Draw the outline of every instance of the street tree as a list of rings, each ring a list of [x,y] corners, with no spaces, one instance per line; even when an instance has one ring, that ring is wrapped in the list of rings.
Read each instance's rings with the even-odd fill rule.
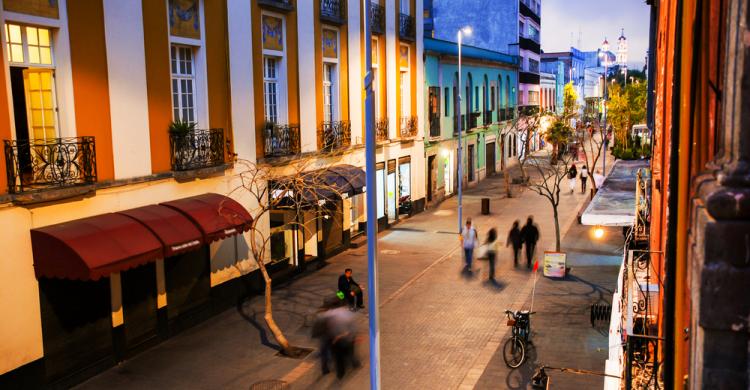
[[[615,143],[626,149],[630,147],[630,130],[633,125],[645,122],[646,112],[646,106],[647,94],[646,83],[640,82],[638,83],[632,83],[623,88],[618,84],[612,84],[609,90],[609,100],[607,104],[607,122],[611,125],[614,132]]]
[[[286,216],[284,225],[275,228],[283,230],[289,229],[305,231],[306,225],[303,214],[304,210],[317,207],[320,202],[328,200],[334,201],[341,196],[338,187],[326,183],[325,177],[328,172],[328,167],[314,166],[313,158],[302,158],[280,167],[244,160],[236,160],[235,165],[239,170],[238,179],[241,183],[231,192],[241,196],[250,196],[250,201],[254,206],[249,211],[253,219],[249,231],[249,246],[250,252],[263,277],[265,305],[264,318],[266,324],[285,355],[293,357],[300,355],[301,349],[291,345],[274,319],[272,299],[272,280],[266,266],[270,256],[269,251],[272,234],[268,228],[272,210],[281,210],[293,214]]]
[[[555,164],[559,156],[564,149],[564,147],[572,138],[573,134],[573,130],[564,115],[559,117],[555,117],[552,123],[548,128],[545,134],[545,138],[553,147],[550,158],[552,164]]]
[[[600,159],[603,151],[602,144],[606,133],[600,131],[597,121],[592,124],[588,124],[584,131],[575,132],[575,135],[578,142],[579,146],[583,153],[586,166],[593,171]],[[590,181],[594,189],[597,189],[595,180]]]
[[[529,160],[530,164],[535,170],[537,175],[526,184],[526,187],[548,200],[552,208],[555,228],[556,240],[556,251],[560,251],[561,247],[561,237],[558,208],[560,203],[561,186],[563,181],[567,177],[567,173],[574,160],[573,156],[567,153],[561,153],[553,158],[553,155],[541,156],[530,156]],[[556,128],[560,129],[565,127],[570,128],[564,122],[562,118],[558,117],[550,128]],[[560,142],[565,142],[561,137]],[[569,135],[569,139],[573,135]]]

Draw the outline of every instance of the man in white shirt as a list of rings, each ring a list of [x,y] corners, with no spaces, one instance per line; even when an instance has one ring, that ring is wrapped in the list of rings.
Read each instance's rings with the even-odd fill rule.
[[[602,186],[605,179],[604,175],[601,174],[601,169],[597,169],[594,174],[593,177],[594,182],[597,190]]]
[[[460,238],[463,245],[464,252],[465,258],[465,270],[471,271],[471,267],[473,259],[473,252],[477,242],[477,234],[476,230],[472,226],[472,222],[470,218],[467,218],[465,226],[463,230]]]

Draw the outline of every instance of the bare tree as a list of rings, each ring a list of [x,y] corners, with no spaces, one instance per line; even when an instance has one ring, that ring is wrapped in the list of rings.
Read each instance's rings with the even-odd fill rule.
[[[519,144],[522,150],[522,154],[518,159],[518,163],[521,174],[520,182],[526,183],[528,179],[526,169],[526,163],[531,151],[530,152],[531,141],[539,131],[542,118],[544,115],[540,110],[533,112],[519,112],[512,121],[505,125],[500,124],[499,131],[499,135],[503,141],[507,140],[508,136],[514,136],[514,138]],[[512,179],[506,168],[503,172],[506,188],[506,196],[510,198],[512,195],[511,187]],[[513,145],[510,147],[517,147],[517,145]]]
[[[601,157],[603,148],[602,147],[603,140],[605,136],[604,132],[600,131],[597,123],[596,126],[589,125],[582,131],[576,132],[576,137],[581,149],[582,149],[584,156],[584,162],[590,171],[593,173],[595,168]],[[595,190],[597,189],[595,180],[592,180],[592,185]],[[597,132],[598,130],[599,136],[597,137]],[[602,172],[602,176],[606,173]]]
[[[273,316],[272,293],[272,280],[266,267],[267,251],[272,235],[268,226],[268,218],[272,210],[283,210],[294,214],[290,222],[286,222],[282,228],[306,229],[302,214],[305,209],[317,207],[320,201],[327,200],[335,201],[341,194],[337,185],[329,183],[326,178],[328,168],[315,166],[313,158],[302,158],[280,167],[276,167],[246,160],[237,160],[235,164],[241,172],[237,175],[241,183],[232,192],[249,195],[254,206],[249,212],[253,219],[249,230],[250,236],[250,252],[262,275],[265,283],[265,309],[264,320],[284,353],[288,356],[297,356],[300,349],[291,345],[281,329],[275,321]]]
[[[526,186],[533,191],[547,199],[552,207],[555,226],[556,240],[556,251],[560,251],[561,247],[561,234],[560,230],[558,208],[560,201],[561,183],[567,177],[567,173],[573,161],[573,155],[560,153],[554,162],[551,155],[541,156],[534,156],[529,158],[530,163],[535,169],[539,176],[528,182]]]

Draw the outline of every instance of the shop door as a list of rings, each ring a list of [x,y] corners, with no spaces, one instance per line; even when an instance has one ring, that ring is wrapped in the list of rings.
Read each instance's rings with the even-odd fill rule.
[[[468,145],[468,154],[467,158],[468,172],[468,181],[470,182],[474,181],[475,172],[474,159],[474,145]]]
[[[486,163],[487,175],[493,175],[496,171],[495,166],[496,168],[495,147],[495,143],[491,142],[486,145]]]
[[[428,181],[427,192],[427,201],[430,202],[433,200],[433,191],[435,190],[436,186],[437,170],[435,160],[437,156],[433,155],[428,157],[428,178],[427,183]]]
[[[113,351],[110,288],[110,278],[102,278],[97,281],[86,281],[39,278],[39,285],[44,361],[47,382],[54,382],[66,377],[74,377],[79,374],[81,380],[87,378],[85,372],[96,366],[104,368],[114,364],[115,360]],[[75,378],[70,382],[76,382]]]
[[[208,246],[204,246],[197,250],[164,259],[164,268],[167,299],[167,317],[169,321],[169,328],[170,334],[174,334],[199,322],[207,317],[210,307],[210,274],[209,251]]]
[[[387,181],[386,185],[387,197],[387,210],[388,218],[389,222],[394,221],[397,215],[397,201],[396,201],[398,194],[397,188],[396,173],[396,160],[389,160],[387,166]]]
[[[343,242],[343,203],[341,199],[333,201],[326,201],[326,203],[321,210],[321,225],[323,236],[323,240],[322,244],[325,253],[330,253],[341,247]]]
[[[156,271],[154,263],[150,263],[121,272],[122,298],[122,303],[124,318],[124,326],[126,349],[131,351],[155,339],[157,332]]]

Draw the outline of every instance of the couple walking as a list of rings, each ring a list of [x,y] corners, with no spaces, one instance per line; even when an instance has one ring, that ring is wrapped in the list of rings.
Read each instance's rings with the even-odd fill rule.
[[[533,217],[529,216],[527,223],[523,228],[519,229],[519,221],[515,221],[508,235],[506,242],[506,247],[513,245],[514,259],[514,265],[517,266],[519,254],[521,249],[524,244],[526,245],[527,267],[531,268],[531,262],[534,256],[535,247],[539,237],[539,231],[533,222]],[[478,234],[476,230],[472,225],[470,217],[467,221],[460,238],[464,249],[465,271],[471,272],[472,268],[473,254],[478,242]],[[489,265],[489,281],[495,281],[495,263],[497,255],[500,250],[500,242],[495,228],[491,228],[488,233],[486,242],[484,244]]]

